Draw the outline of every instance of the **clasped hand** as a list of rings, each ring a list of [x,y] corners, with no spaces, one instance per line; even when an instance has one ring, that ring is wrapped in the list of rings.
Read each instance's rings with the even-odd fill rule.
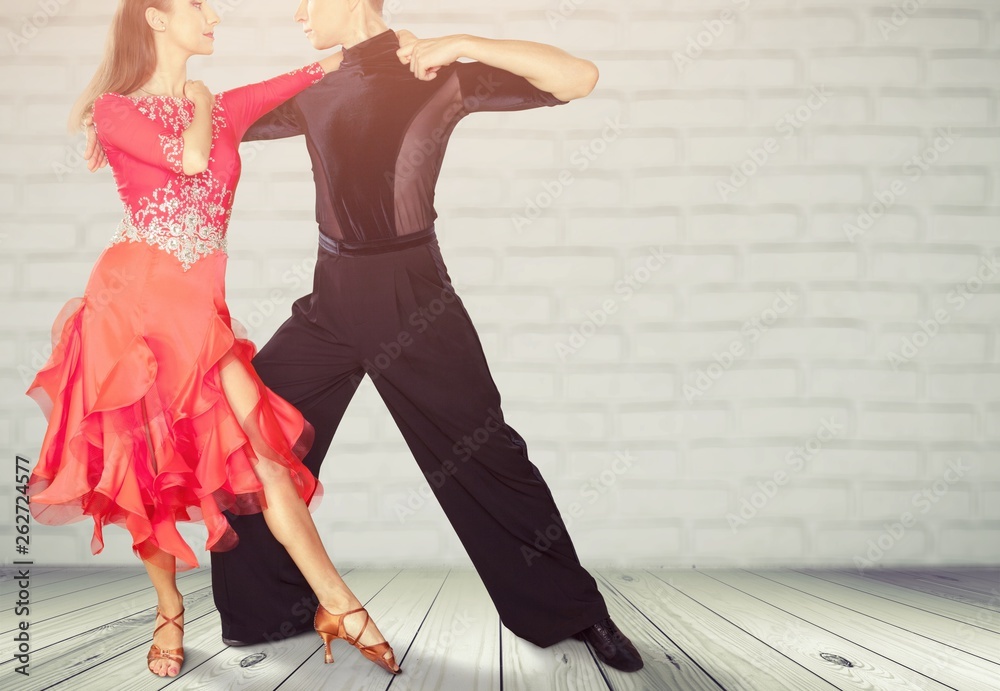
[[[397,32],[400,45],[397,54],[403,64],[408,64],[413,75],[421,80],[428,81],[435,78],[439,69],[456,61],[462,55],[463,35],[451,35],[438,38],[424,39],[418,39],[412,32],[402,30]]]

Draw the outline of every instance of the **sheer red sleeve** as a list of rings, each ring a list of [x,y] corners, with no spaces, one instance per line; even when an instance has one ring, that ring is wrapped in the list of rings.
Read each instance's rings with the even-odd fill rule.
[[[120,151],[142,162],[177,173],[183,173],[183,152],[184,142],[182,136],[173,133],[161,123],[151,118],[141,111],[142,105],[127,97],[111,92],[103,94],[96,99],[94,105],[93,122],[98,139],[106,152]]]
[[[235,132],[237,142],[241,140],[249,126],[264,115],[306,88],[319,81],[325,76],[325,71],[317,61],[308,65],[270,79],[223,92],[217,98],[223,99],[224,110],[229,121]]]

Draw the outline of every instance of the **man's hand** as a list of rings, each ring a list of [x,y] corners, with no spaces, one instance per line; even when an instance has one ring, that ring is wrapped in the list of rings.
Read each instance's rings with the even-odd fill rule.
[[[87,146],[83,157],[87,160],[87,165],[90,172],[94,172],[107,165],[107,160],[102,146],[97,138],[95,129],[93,123],[92,115],[88,114],[83,121],[86,130],[87,138]]]
[[[395,32],[397,37],[398,42],[401,48],[405,48],[410,44],[419,39],[412,32],[405,30],[399,30]]]
[[[396,52],[402,64],[408,64],[413,75],[421,80],[428,81],[435,78],[439,69],[452,63],[462,56],[465,43],[465,35],[453,35],[430,39],[418,39],[408,31],[397,32],[400,37],[400,49]]]

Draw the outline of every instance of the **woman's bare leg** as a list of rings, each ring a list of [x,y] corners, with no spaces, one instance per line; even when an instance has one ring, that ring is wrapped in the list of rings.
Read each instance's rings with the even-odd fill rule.
[[[177,587],[174,570],[168,571],[155,565],[148,561],[142,560],[156,591],[159,609],[166,617],[172,617],[181,611],[183,604],[183,597]],[[182,647],[182,629],[169,623],[153,635],[153,643],[163,649],[174,649]],[[153,660],[150,666],[153,672],[161,676],[175,676],[179,673],[180,665],[176,662],[166,659]],[[164,622],[164,618],[157,614],[155,627]],[[184,619],[182,615],[175,620],[179,624],[184,624]]]
[[[259,454],[255,470],[263,486],[268,508],[263,511],[264,518],[273,535],[284,546],[323,606],[332,613],[339,613],[363,606],[343,580],[327,554],[307,506],[297,491],[288,470],[277,462]],[[256,401],[257,388],[238,359],[230,357],[223,360],[220,370],[223,389],[233,411],[241,422],[250,414]],[[348,634],[355,636],[364,624],[364,613],[358,612],[344,618],[344,626]],[[372,619],[360,640],[361,645],[371,645],[385,640]]]

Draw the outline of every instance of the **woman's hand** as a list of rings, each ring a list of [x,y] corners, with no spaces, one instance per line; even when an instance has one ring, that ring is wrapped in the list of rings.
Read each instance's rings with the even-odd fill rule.
[[[413,75],[421,80],[428,81],[435,78],[439,69],[452,63],[462,56],[465,44],[465,35],[452,35],[430,39],[418,39],[412,33],[404,31],[399,33],[400,37],[400,49],[396,52],[402,64],[408,64]]]
[[[87,166],[90,172],[94,172],[107,165],[107,160],[102,146],[96,136],[96,130],[93,124],[92,113],[88,113],[84,118],[82,123],[86,131],[87,145],[84,156],[87,161]]]
[[[196,106],[210,109],[214,106],[215,98],[202,81],[198,80],[188,80],[185,85],[184,90],[185,97],[194,102]]]

